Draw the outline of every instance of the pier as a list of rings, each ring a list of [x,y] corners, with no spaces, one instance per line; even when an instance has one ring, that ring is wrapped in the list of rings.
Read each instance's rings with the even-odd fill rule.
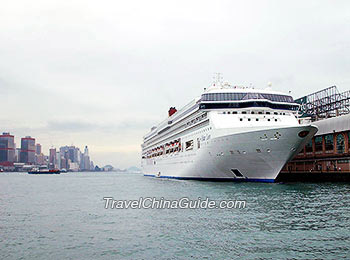
[[[318,131],[309,143],[307,143],[300,153],[295,156],[292,161],[286,164],[279,175],[276,181],[308,181],[317,182],[321,181],[328,182],[350,182],[350,91],[340,93],[337,88],[333,86],[301,98],[294,101],[301,105],[302,114],[301,118],[307,118],[312,121],[312,124],[318,127]]]

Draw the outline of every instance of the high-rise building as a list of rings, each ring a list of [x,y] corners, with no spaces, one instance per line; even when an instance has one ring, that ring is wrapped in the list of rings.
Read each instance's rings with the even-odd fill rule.
[[[90,170],[90,159],[89,155],[88,148],[89,147],[85,146],[84,153],[82,157],[82,163],[81,161],[82,168],[81,166],[82,170]]]
[[[41,144],[36,144],[36,155],[40,155],[42,151],[42,149]]]
[[[49,151],[49,168],[52,169],[56,168],[56,148],[50,148]]]
[[[95,167],[93,161],[90,161],[90,170],[94,170]]]
[[[38,156],[37,154],[35,155],[36,159],[36,164],[39,165],[47,165],[45,159],[45,155],[42,153],[41,152]]]
[[[61,162],[61,155],[59,151],[56,151],[56,164],[58,169],[62,169]]]
[[[64,157],[61,157],[61,165],[60,169],[64,169],[68,170],[67,161],[68,160]]]
[[[5,166],[12,166],[15,160],[15,151],[14,136],[9,133],[2,133],[4,134],[0,135],[0,165]]]
[[[20,162],[20,158],[21,148],[16,148],[15,151],[15,162],[18,162],[16,163]]]
[[[60,148],[60,152],[62,156],[63,155],[67,153],[67,159],[71,160],[71,162],[75,162],[79,163],[80,160],[79,155],[80,151],[79,148],[78,148],[74,146],[64,146]]]
[[[34,164],[35,162],[35,138],[29,137],[31,136],[27,136],[23,138],[21,138],[21,147],[20,158],[20,162],[30,164]]]

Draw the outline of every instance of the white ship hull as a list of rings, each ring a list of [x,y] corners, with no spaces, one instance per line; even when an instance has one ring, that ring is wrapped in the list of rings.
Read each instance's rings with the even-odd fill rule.
[[[144,175],[165,178],[190,179],[215,180],[244,181],[274,182],[283,166],[296,155],[318,130],[315,126],[303,126],[281,127],[259,130],[253,130],[235,133],[233,129],[231,134],[228,128],[225,132],[201,143],[201,147],[184,153],[178,152],[156,158],[143,159],[142,164]],[[297,135],[302,131],[309,131],[309,134],[302,138]]]

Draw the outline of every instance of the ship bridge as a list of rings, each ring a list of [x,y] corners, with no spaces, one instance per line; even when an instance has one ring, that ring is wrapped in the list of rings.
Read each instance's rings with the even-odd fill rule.
[[[276,92],[269,92],[265,90],[245,89],[240,88],[238,89],[222,89],[218,89],[212,90],[206,93],[202,94],[201,99],[200,109],[210,109],[233,108],[263,107],[268,107],[273,109],[294,110],[299,110],[299,104],[295,103],[292,97],[288,95],[283,94]]]

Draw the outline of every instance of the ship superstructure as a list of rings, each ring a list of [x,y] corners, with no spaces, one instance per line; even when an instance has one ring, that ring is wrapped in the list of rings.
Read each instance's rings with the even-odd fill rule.
[[[169,111],[169,117],[158,125],[152,128],[150,132],[144,136],[144,141],[142,145],[142,159],[141,164],[145,175],[166,178],[193,179],[225,180],[258,181],[273,182],[284,164],[300,151],[305,144],[310,140],[317,131],[316,126],[306,125],[301,125],[296,117],[299,106],[290,95],[274,91],[269,88],[264,90],[230,85],[218,80],[200,96],[196,98],[178,111],[173,106]]]

